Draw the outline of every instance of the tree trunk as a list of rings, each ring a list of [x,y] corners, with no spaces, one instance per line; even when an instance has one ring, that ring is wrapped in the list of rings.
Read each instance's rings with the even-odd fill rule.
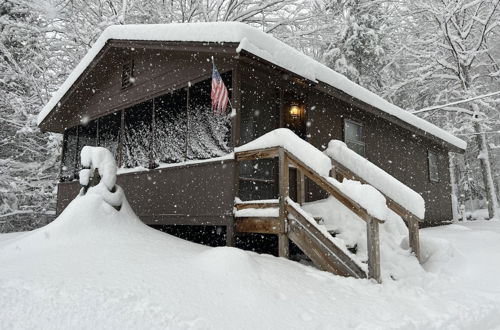
[[[475,137],[479,153],[478,157],[480,161],[482,175],[487,199],[489,219],[496,218],[497,206],[497,198],[492,175],[491,170],[491,165],[489,159],[489,152],[484,132],[482,130],[480,123],[476,121],[474,123],[474,127]]]
[[[452,210],[453,222],[456,223],[459,221],[459,209],[457,191],[457,185],[455,171],[454,154],[450,152],[449,155],[449,168],[450,176],[451,194]]]

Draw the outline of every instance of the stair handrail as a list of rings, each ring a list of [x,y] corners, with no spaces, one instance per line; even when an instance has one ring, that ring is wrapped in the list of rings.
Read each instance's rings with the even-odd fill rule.
[[[289,166],[291,165],[297,168],[297,171],[303,174],[318,185],[322,189],[335,198],[359,217],[365,221],[367,225],[368,261],[369,277],[381,282],[380,269],[380,249],[379,224],[385,221],[372,215],[363,207],[344,193],[324,177],[293,154],[284,147],[280,146],[265,148],[258,148],[250,150],[236,152],[235,157],[236,161],[264,159],[275,158],[279,158],[279,216],[281,223],[281,233],[278,235],[279,255],[283,257],[288,257],[289,253],[288,249],[287,222],[287,217],[286,200],[289,196]]]
[[[379,223],[384,223],[385,221],[372,216],[365,208],[345,194],[320,174],[295,156],[283,147],[272,147],[268,148],[262,148],[245,151],[236,152],[235,157],[237,161],[249,160],[266,159],[279,157],[279,153],[280,149],[283,149],[289,163],[298,169],[325,191],[338,199],[343,204],[365,221],[376,221]]]
[[[377,189],[385,198],[387,207],[401,217],[407,226],[409,233],[409,245],[411,250],[420,262],[419,226],[419,222],[423,222],[423,220],[385,194],[382,190]],[[369,181],[365,179],[351,169],[342,164],[337,160],[332,157],[332,155],[329,155],[332,163],[332,169],[330,173],[330,176],[340,181],[344,178],[360,182],[363,184],[373,185]]]

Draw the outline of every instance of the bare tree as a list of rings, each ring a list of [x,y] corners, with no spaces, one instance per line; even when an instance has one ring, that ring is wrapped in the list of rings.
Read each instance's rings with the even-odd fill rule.
[[[499,30],[500,0],[446,0],[438,1],[428,0],[412,2],[407,11],[408,19],[416,33],[408,36],[408,44],[400,58],[407,70],[403,72],[400,82],[394,85],[392,98],[407,108],[423,107],[439,103],[447,103],[456,99],[469,98],[499,89],[499,66],[493,55],[491,39]],[[478,150],[477,157],[480,161],[482,177],[488,203],[489,218],[496,217],[497,198],[492,176],[489,152],[484,130],[498,122],[498,112],[494,107],[499,103],[493,98],[485,98],[467,103],[438,109],[424,113],[424,117],[434,121],[453,132],[474,131],[472,142]]]

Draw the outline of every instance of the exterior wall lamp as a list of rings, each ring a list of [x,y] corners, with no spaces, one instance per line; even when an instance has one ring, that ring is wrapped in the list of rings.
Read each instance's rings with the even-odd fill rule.
[[[297,104],[293,104],[290,106],[289,113],[292,118],[299,118],[302,114],[303,110],[303,106],[301,106]]]

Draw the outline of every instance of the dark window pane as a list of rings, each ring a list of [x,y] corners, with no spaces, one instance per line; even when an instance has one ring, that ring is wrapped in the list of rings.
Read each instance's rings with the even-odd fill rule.
[[[116,160],[117,155],[119,139],[121,120],[121,112],[117,112],[106,116],[99,119],[99,146],[106,148],[114,155]]]
[[[362,142],[363,141],[362,130],[362,126],[356,123],[349,121],[345,121],[345,138],[346,140]]]
[[[240,137],[240,143],[243,144],[247,143],[279,127],[279,103],[276,101],[279,100],[279,91],[273,87],[265,86],[256,86],[249,84],[244,84],[242,90],[242,101]]]
[[[152,101],[147,101],[126,110],[125,111],[124,143],[123,144],[123,167],[131,168],[139,166],[147,168],[149,167],[149,157],[151,138],[152,108]]]
[[[439,172],[438,161],[439,159],[437,154],[433,152],[429,151],[428,156],[428,164],[429,178],[431,181],[438,182],[439,180]]]
[[[266,81],[258,80],[258,77],[249,75],[249,83],[242,84],[240,127],[240,143],[245,144],[279,127],[280,99],[280,91]],[[246,200],[275,198],[274,181],[276,177],[277,162],[273,159],[261,159],[259,160],[245,161],[239,163],[239,170],[240,182],[239,197]]]
[[[344,120],[344,140],[346,144],[349,148],[362,156],[365,156],[365,145],[363,135],[363,126],[355,122],[348,120]]]
[[[225,114],[216,114],[212,111],[210,94],[211,90],[211,80],[209,79],[191,86],[189,93],[189,114],[188,121],[189,125],[188,134],[188,148],[187,159],[205,159],[225,155],[231,151],[230,144],[231,131],[230,130],[231,119],[230,114],[231,110],[229,104]],[[230,75],[224,73],[222,76],[226,86],[230,86]]]
[[[86,124],[79,126],[78,146],[77,153],[77,167],[80,168],[80,159],[81,151],[84,146],[97,146],[97,120],[92,120]]]
[[[154,139],[155,143],[154,154],[154,158],[157,163],[172,163],[184,161],[186,152],[187,122],[187,91],[182,89],[155,99],[155,122]]]
[[[77,133],[78,127],[72,127],[74,128],[67,129],[64,134],[64,152],[61,163],[61,181],[68,181],[72,180],[75,176],[75,171],[77,148]]]
[[[362,156],[365,156],[365,145],[363,144],[356,143],[348,141],[346,141],[346,144],[349,148],[357,153]]]

